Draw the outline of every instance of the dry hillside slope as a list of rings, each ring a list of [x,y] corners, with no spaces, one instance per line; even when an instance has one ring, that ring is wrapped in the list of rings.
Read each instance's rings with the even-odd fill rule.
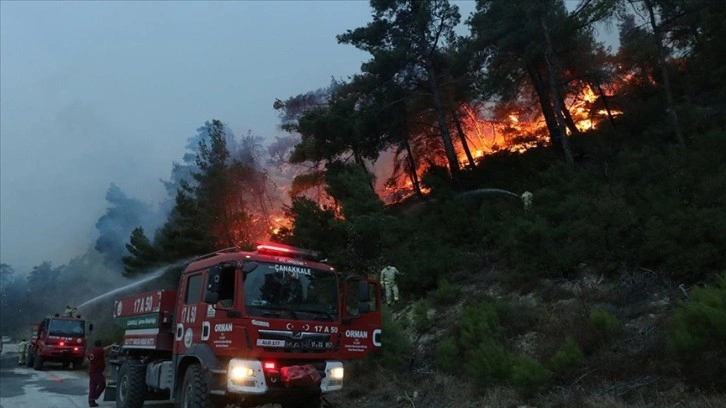
[[[687,298],[690,288],[664,280],[651,271],[643,269],[622,275],[628,277],[613,281],[589,273],[587,265],[581,265],[578,277],[571,280],[539,282],[524,293],[511,293],[498,284],[492,271],[466,277],[454,289],[448,302],[442,302],[441,293],[432,293],[424,300],[405,302],[394,309],[393,319],[405,332],[412,345],[400,369],[387,368],[385,361],[355,363],[347,373],[345,392],[328,399],[333,406],[357,408],[390,407],[434,408],[461,407],[726,407],[726,395],[713,388],[704,389],[682,382],[677,364],[668,359],[665,352],[668,322],[674,308]],[[466,313],[484,302],[495,306],[500,327],[495,331],[508,358],[507,364],[536,361],[538,365],[525,365],[506,380],[497,377],[495,368],[484,380],[476,376],[490,369],[496,359],[487,359],[489,366],[481,366],[476,353],[466,350],[454,350],[451,370],[441,369],[439,349],[453,338],[466,338]],[[542,368],[550,375],[540,382],[527,379]],[[565,344],[576,344],[579,352],[562,353]],[[458,347],[467,347],[459,341]]]

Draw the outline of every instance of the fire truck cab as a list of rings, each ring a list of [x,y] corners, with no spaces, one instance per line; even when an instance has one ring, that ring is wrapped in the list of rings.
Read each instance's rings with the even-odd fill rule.
[[[364,278],[344,277],[330,266],[319,261],[316,252],[277,244],[258,244],[255,251],[224,250],[198,258],[189,263],[182,273],[177,291],[156,291],[129,297],[115,301],[114,318],[125,330],[124,339],[117,356],[111,360],[115,375],[114,393],[118,408],[141,407],[147,399],[173,399],[180,406],[205,408],[232,404],[246,408],[275,402],[285,408],[320,408],[322,394],[342,390],[344,374],[343,360],[362,358],[381,346],[381,299],[379,283]]]
[[[26,363],[28,367],[32,367],[36,370],[42,370],[45,362],[61,362],[64,368],[71,367],[76,370],[82,368],[86,347],[86,321],[78,317],[64,317],[54,316],[43,319],[41,323],[33,325],[30,342],[27,350]],[[89,325],[89,332],[93,326]]]

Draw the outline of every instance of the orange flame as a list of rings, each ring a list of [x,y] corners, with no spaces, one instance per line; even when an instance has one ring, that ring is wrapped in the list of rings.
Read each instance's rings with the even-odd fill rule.
[[[508,151],[522,153],[534,147],[549,144],[549,133],[543,116],[539,110],[532,107],[511,102],[507,104],[463,104],[459,107],[461,126],[466,136],[466,142],[474,160],[480,160],[487,155],[500,151]],[[598,125],[609,118],[601,95],[585,82],[575,82],[570,85],[577,92],[565,100],[565,105],[577,129],[582,132],[597,129]],[[413,194],[412,182],[406,177],[400,177],[397,182],[380,190],[379,195],[388,203],[399,202]],[[612,97],[621,86],[628,81],[627,77],[616,83],[602,85],[598,91],[603,93],[605,97]],[[460,166],[468,165],[468,160],[461,142],[456,138],[455,146]],[[430,162],[445,165],[445,157],[434,157],[415,170],[420,179]],[[610,114],[614,117],[623,113],[611,107]]]

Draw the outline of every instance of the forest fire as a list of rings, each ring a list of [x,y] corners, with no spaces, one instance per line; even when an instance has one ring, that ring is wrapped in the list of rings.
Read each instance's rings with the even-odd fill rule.
[[[509,104],[499,105],[491,107],[480,107],[464,104],[459,109],[464,113],[462,117],[463,127],[467,134],[468,147],[476,158],[502,150],[517,152],[523,152],[535,146],[549,143],[549,138],[544,118],[540,111],[524,106]],[[565,101],[567,108],[579,132],[596,129],[599,124],[607,119],[607,111],[603,106],[600,96],[596,94],[589,84],[576,83],[579,93]],[[460,151],[459,157],[462,164],[466,159],[466,155]],[[614,116],[621,115],[621,111],[610,111]],[[606,97],[612,96],[604,91]],[[461,143],[457,147],[462,150]]]
[[[291,228],[292,220],[280,214],[281,215],[276,215],[272,217],[270,221],[271,225],[271,233],[274,235],[278,235],[283,228]]]
[[[487,155],[502,151],[506,151],[522,153],[534,147],[548,145],[550,137],[544,117],[536,104],[531,102],[511,102],[494,104],[463,104],[459,107],[461,127],[466,137],[467,146],[474,160],[478,161]],[[587,83],[576,81],[570,85],[577,93],[565,99],[565,105],[577,130],[583,132],[597,129],[608,117],[607,105],[601,96]],[[384,188],[379,190],[379,195],[388,203],[399,202],[415,193],[410,177],[399,176],[388,180]],[[427,157],[426,162],[420,163],[416,171],[419,181],[430,164],[445,165],[446,160],[442,153],[441,157]],[[606,98],[611,98],[622,84],[627,82],[627,77],[618,84],[602,85],[598,91]],[[456,139],[455,146],[460,165],[466,167],[469,160],[461,141]],[[623,113],[612,108],[609,114],[615,117]],[[573,133],[568,128],[568,136]],[[424,195],[429,192],[421,190]]]

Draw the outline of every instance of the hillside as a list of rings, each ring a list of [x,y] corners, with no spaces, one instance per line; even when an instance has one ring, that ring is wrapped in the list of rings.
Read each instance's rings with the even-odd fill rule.
[[[395,311],[383,341],[402,341],[390,335],[391,325],[402,328],[411,346],[399,366],[385,359],[355,365],[348,373],[345,392],[329,400],[334,406],[359,408],[394,407],[442,408],[448,407],[720,407],[726,404],[723,385],[699,387],[692,382],[715,380],[719,375],[706,366],[698,368],[696,373],[685,374],[677,363],[668,359],[665,353],[669,318],[680,303],[686,299],[687,290],[653,275],[652,271],[642,270],[617,279],[609,279],[593,274],[584,265],[577,277],[567,280],[542,280],[532,292],[524,294],[508,291],[496,282],[497,271],[479,271],[469,279],[461,280],[461,291],[452,304],[432,303],[426,309],[424,318],[417,305],[409,303]],[[537,376],[537,365],[509,378],[496,378],[496,363],[513,364],[511,359],[500,355],[486,359],[490,363],[474,367],[478,359],[460,359],[453,362],[450,370],[443,369],[439,350],[462,323],[462,314],[467,305],[477,304],[483,299],[491,299],[500,317],[502,348],[514,355],[531,357],[533,361],[545,361],[545,370],[551,370],[552,376],[544,379]],[[568,338],[574,339],[582,353],[579,360],[571,356],[555,363],[557,351],[563,350]],[[598,324],[591,314],[593,310],[604,310],[620,324]],[[387,353],[386,357],[393,358],[394,353]]]
[[[384,329],[384,350],[376,359],[355,365],[348,373],[346,391],[332,402],[345,407],[576,407],[656,407],[667,406],[713,407],[726,405],[726,385],[721,374],[726,366],[726,340],[722,328],[726,322],[726,280],[718,276],[726,270],[723,248],[726,243],[726,137],[722,131],[694,137],[685,149],[650,139],[628,140],[599,136],[574,141],[587,159],[570,167],[549,160],[551,152],[543,148],[520,155],[503,154],[484,161],[471,176],[471,189],[493,188],[534,193],[534,206],[526,212],[520,201],[503,194],[457,195],[434,189],[429,200],[388,209],[400,231],[384,256],[407,273],[398,280],[405,301],[394,308]]]

